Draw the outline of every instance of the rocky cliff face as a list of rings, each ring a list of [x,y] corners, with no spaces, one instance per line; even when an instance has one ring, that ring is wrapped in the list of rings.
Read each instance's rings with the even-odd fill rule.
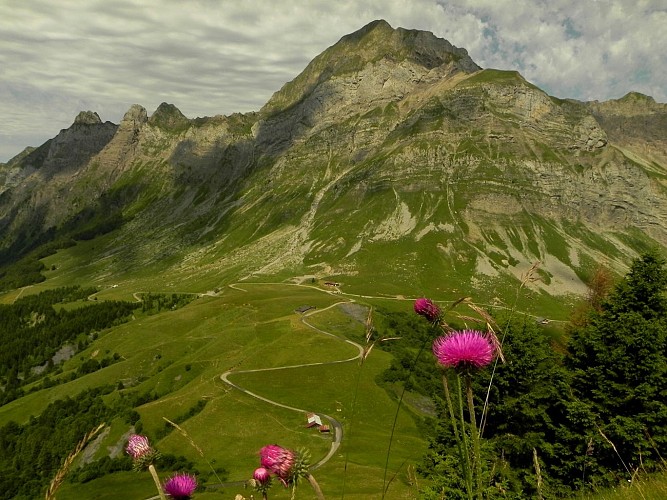
[[[436,279],[456,282],[461,289],[521,275],[536,260],[543,261],[542,286],[551,293],[582,290],[581,278],[599,261],[621,266],[637,251],[655,242],[667,246],[665,106],[637,93],[606,103],[586,103],[552,98],[514,72],[480,69],[464,51],[429,33],[394,28],[379,20],[344,38],[314,59],[300,75],[280,89],[258,113],[189,120],[173,105],[163,103],[151,116],[138,104],[130,108],[119,125],[105,124],[93,113],[81,113],[71,128],[4,169],[0,198],[0,224],[6,249],[20,240],[26,249],[31,245],[29,236],[16,237],[27,224],[60,235],[78,228],[112,227],[119,231],[100,252],[108,261],[106,272],[125,272],[170,260],[166,272],[193,282],[223,276],[243,277],[272,273],[344,274],[413,288],[433,286]],[[104,214],[114,214],[114,225],[103,224]]]
[[[75,119],[71,127],[63,130],[55,137],[38,148],[28,148],[8,163],[5,167],[9,180],[0,185],[0,193],[7,188],[17,185],[39,170],[40,174],[35,182],[40,184],[51,178],[67,173],[75,172],[87,164],[92,157],[103,149],[115,133],[117,126],[109,122],[103,123],[96,113],[89,111],[82,111]]]
[[[399,102],[412,93],[423,91],[460,73],[466,74],[480,69],[470,58],[464,49],[458,49],[445,40],[437,38],[430,33],[412,30],[393,29],[384,21],[377,21],[342,39],[312,61],[300,75],[277,92],[261,110],[260,119],[253,131],[260,145],[271,153],[278,152],[303,137],[352,117],[391,103]]]
[[[85,190],[76,190],[77,179],[81,172],[87,168],[93,158],[105,148],[116,132],[117,126],[110,122],[103,123],[95,112],[81,112],[69,128],[61,130],[58,135],[41,146],[9,162],[4,184],[0,188],[0,244],[14,253],[29,247],[23,245],[22,241],[31,239],[40,240],[40,231],[46,231],[62,218],[61,214],[74,212],[81,207],[83,203],[72,202],[74,198],[83,197],[91,194]]]
[[[625,149],[632,154],[659,165],[667,165],[667,139],[665,135],[667,128],[667,104],[656,103],[651,97],[636,93],[630,93],[620,99],[601,102],[586,103],[588,108],[599,123],[604,127],[612,141],[618,146]]]

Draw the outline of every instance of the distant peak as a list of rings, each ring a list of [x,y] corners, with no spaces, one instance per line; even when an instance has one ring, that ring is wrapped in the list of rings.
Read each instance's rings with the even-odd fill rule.
[[[618,98],[618,102],[641,102],[649,104],[655,103],[655,99],[653,97],[637,92],[631,91],[624,96],[619,99]]]
[[[587,104],[595,110],[604,110],[604,112],[609,114],[631,116],[645,114],[651,114],[656,112],[663,113],[667,112],[667,104],[657,103],[653,97],[637,92],[632,91],[618,99],[613,99],[600,102],[595,100]]]
[[[190,122],[175,105],[164,102],[163,101],[149,119],[148,123],[165,129],[179,129],[187,126]]]
[[[73,124],[77,124],[92,125],[101,124],[102,122],[99,116],[96,112],[90,111],[81,111],[76,117]]]
[[[378,19],[371,22],[361,28],[348,36],[356,36],[358,37],[363,36],[377,29],[388,32],[394,31],[393,30],[392,26],[386,21],[382,19]]]
[[[384,20],[375,20],[355,32],[345,36],[334,47],[339,46],[344,47],[345,51],[354,50],[365,53],[373,59],[387,56],[399,59],[407,58],[425,66],[431,68],[456,60],[464,71],[472,72],[480,69],[472,60],[465,49],[456,47],[446,40],[438,37],[431,32],[416,29],[394,28]]]
[[[138,104],[133,104],[125,114],[121,122],[136,122],[143,123],[147,121],[147,113],[146,109],[142,106]]]
[[[158,115],[165,114],[177,114],[183,116],[180,110],[174,105],[166,102],[162,102],[158,107],[152,116]]]
[[[369,30],[378,27],[383,28],[387,28],[392,29],[391,25],[385,20],[383,19],[379,19],[372,21],[365,26],[365,28]]]

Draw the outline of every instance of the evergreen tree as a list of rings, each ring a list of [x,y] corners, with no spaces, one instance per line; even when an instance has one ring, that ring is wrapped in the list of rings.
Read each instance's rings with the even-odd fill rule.
[[[554,442],[561,440],[562,424],[565,418],[568,395],[568,376],[562,366],[561,356],[554,348],[550,339],[532,319],[525,317],[505,325],[503,347],[506,363],[499,363],[491,385],[488,413],[485,418],[484,437],[489,440],[495,452],[496,468],[507,470],[505,474],[510,478],[524,495],[530,496],[561,491],[564,485],[571,486],[569,479],[560,474],[560,458],[554,453]],[[541,471],[542,491],[538,491],[538,479],[534,461],[539,460]]]
[[[667,273],[664,259],[653,253],[649,253],[634,261],[629,272],[604,302],[599,311],[591,310],[589,321],[572,332],[566,364],[572,371],[572,393],[588,410],[587,440],[591,466],[595,469],[609,471],[607,481],[641,466],[650,471],[658,465],[660,454],[667,452],[667,301],[665,294],[667,287]]]

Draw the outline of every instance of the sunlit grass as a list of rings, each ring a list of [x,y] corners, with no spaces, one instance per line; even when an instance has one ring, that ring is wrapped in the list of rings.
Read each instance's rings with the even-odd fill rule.
[[[667,499],[667,473],[644,476],[638,476],[632,483],[605,490],[580,494],[576,496],[576,500],[654,500]]]
[[[343,423],[344,443],[330,461],[314,473],[329,498],[342,495],[344,486],[346,499],[369,498],[381,494],[385,460],[396,403],[374,380],[389,365],[389,354],[376,350],[362,367],[357,361],[248,373],[242,370],[342,361],[354,358],[360,350],[343,339],[363,335],[363,324],[335,305],[348,299],[308,287],[244,284],[241,290],[225,287],[217,297],[203,296],[180,309],[147,316],[138,311],[134,320],[101,333],[96,341],[63,364],[63,375],[51,375],[55,381],[74,371],[87,359],[119,354],[119,362],[66,383],[35,392],[0,408],[0,425],[12,419],[22,423],[43,410],[52,401],[80,393],[83,389],[122,382],[125,392],[153,392],[159,398],[137,408],[146,433],[153,437],[166,426],[164,418],[176,419],[202,400],[208,402],[201,412],[179,424],[204,453],[204,457],[176,430],[154,443],[162,452],[187,456],[204,475],[212,466],[227,469],[229,482],[248,480],[258,463],[258,451],[263,445],[275,443],[294,449],[308,448],[315,463],[329,452],[332,437],[307,428],[305,410],[328,414]],[[399,417],[390,458],[388,478],[392,479],[387,499],[413,497],[416,490],[407,478],[407,468],[422,456],[426,446],[413,418],[404,410]],[[146,498],[155,494],[149,474],[115,473],[84,484],[65,483],[58,492],[58,498]],[[118,447],[129,427],[116,418],[95,455],[99,458],[108,445]],[[281,408],[247,395],[223,382],[219,376],[230,369],[237,372],[229,379],[256,394],[305,412]],[[198,495],[198,498],[233,497],[244,489],[236,486]],[[296,309],[304,305],[312,306],[306,321],[336,336],[325,335],[306,325]],[[133,297],[132,290],[106,287],[106,298]],[[290,498],[291,492],[274,487],[270,498]],[[307,484],[303,485],[295,498],[312,498]],[[103,398],[111,404],[120,397],[117,389]]]

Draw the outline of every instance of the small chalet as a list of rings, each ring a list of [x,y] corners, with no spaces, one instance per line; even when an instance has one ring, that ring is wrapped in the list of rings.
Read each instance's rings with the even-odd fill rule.
[[[308,413],[307,416],[307,425],[305,425],[309,428],[317,426],[320,429],[323,425],[322,421],[319,415],[312,413]]]

